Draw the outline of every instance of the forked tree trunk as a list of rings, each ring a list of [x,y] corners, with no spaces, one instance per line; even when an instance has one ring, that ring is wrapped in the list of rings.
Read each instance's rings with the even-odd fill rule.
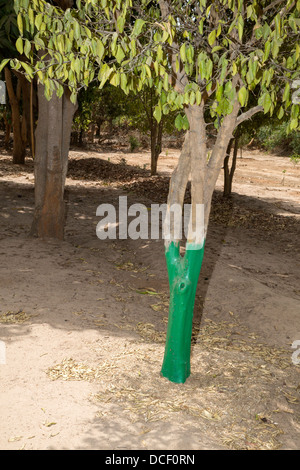
[[[68,164],[68,157],[71,132],[73,118],[76,108],[70,101],[70,95],[67,89],[61,99],[54,94],[49,102],[45,97],[43,85],[38,84],[38,103],[39,111],[36,135],[35,176],[35,209],[34,218],[31,230],[31,235],[43,238],[49,238],[64,239],[65,213],[64,190]]]
[[[206,134],[206,124],[204,118],[204,101],[210,96],[210,92],[203,96],[200,105],[187,106],[185,110],[189,123],[190,129],[187,134],[177,167],[173,173],[170,184],[168,202],[167,218],[170,213],[172,204],[179,204],[182,208],[187,181],[191,172],[191,196],[192,202],[190,228],[187,239],[185,256],[181,258],[179,251],[179,242],[174,235],[165,245],[166,257],[169,276],[170,292],[170,306],[167,336],[164,359],[161,372],[163,376],[174,382],[184,382],[190,374],[190,354],[193,312],[196,289],[201,266],[213,192],[226,155],[226,151],[234,131],[237,126],[257,113],[263,111],[262,105],[258,105],[239,115],[240,105],[237,98],[237,94],[241,81],[237,73],[231,82],[237,93],[231,113],[223,118],[209,161],[207,161]],[[189,84],[184,65],[178,58],[180,54],[180,47],[174,38],[169,51],[169,59],[172,70],[172,82],[177,92],[185,93],[185,87]],[[158,0],[162,19],[168,21],[171,10],[171,2],[167,0]],[[197,236],[197,205],[203,208],[203,217],[202,226]],[[172,236],[172,222],[170,222],[170,231]]]
[[[209,161],[207,163],[207,152],[204,113],[204,102],[199,106],[190,106],[185,110],[191,127],[187,134],[177,167],[172,176],[170,183],[167,216],[170,212],[173,204],[183,205],[185,190],[190,174],[191,180],[191,194],[192,200],[190,221],[184,258],[180,254],[179,241],[176,237],[174,223],[170,222],[170,238],[165,245],[165,249],[169,280],[170,296],[169,318],[164,358],[161,373],[165,377],[176,383],[184,383],[190,374],[190,357],[193,315],[196,290],[204,253],[204,249],[212,196],[218,176],[222,166],[228,145],[235,127],[239,106],[236,101],[232,115],[225,117]]]

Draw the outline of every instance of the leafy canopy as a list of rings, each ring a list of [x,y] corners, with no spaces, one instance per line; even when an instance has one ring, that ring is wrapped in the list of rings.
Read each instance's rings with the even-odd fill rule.
[[[0,58],[13,57],[17,56],[17,51],[15,47],[15,42],[19,35],[19,30],[18,30],[16,14],[14,10],[14,0],[0,0]]]
[[[174,110],[204,103],[208,108],[217,128],[225,115],[232,113],[234,102],[237,96],[242,109],[247,107],[251,96],[256,96],[256,103],[262,107],[265,113],[276,114],[280,118],[290,111],[289,130],[296,129],[298,125],[299,104],[292,102],[293,83],[300,75],[300,0],[247,1],[241,0],[224,0],[208,2],[204,0],[173,0],[160,1],[138,0],[77,0],[76,8],[63,11],[42,0],[14,0],[20,35],[16,43],[17,50],[26,60],[17,59],[11,60],[10,65],[17,69],[23,69],[29,80],[36,75],[45,86],[45,94],[49,99],[54,91],[61,96],[67,83],[75,102],[77,91],[98,79],[100,89],[108,82],[119,87],[126,93],[140,91],[144,86],[154,87],[160,99],[155,109],[155,117],[159,121],[162,115]],[[176,119],[178,128],[188,126],[184,113]]]

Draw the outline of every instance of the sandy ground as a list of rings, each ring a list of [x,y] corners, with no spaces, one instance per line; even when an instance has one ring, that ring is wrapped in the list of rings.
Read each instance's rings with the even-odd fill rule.
[[[67,208],[66,233],[65,242],[35,240],[28,237],[34,206],[33,166],[30,158],[25,167],[11,165],[11,156],[2,153],[0,160],[0,338],[6,349],[5,364],[0,364],[0,448],[4,450],[110,449],[114,450],[291,449],[300,449],[300,368],[291,360],[298,357],[292,342],[300,340],[299,205],[299,186],[300,166],[293,165],[288,159],[255,152],[244,152],[238,163],[231,201],[224,201],[221,195],[222,179],[220,175],[215,195],[203,266],[197,291],[192,344],[191,375],[185,384],[173,384],[160,376],[168,311],[168,282],[162,241],[100,240],[96,237],[96,207],[105,202],[117,204],[119,195],[127,195],[130,202],[164,202],[168,176],[176,164],[178,151],[164,150],[159,162],[159,176],[150,178],[145,169],[149,168],[149,153],[103,152],[72,150],[66,192]]]

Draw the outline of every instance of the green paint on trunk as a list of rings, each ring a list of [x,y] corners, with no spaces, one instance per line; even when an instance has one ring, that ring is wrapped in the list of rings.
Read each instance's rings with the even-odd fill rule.
[[[168,271],[170,291],[170,302],[168,326],[164,358],[161,373],[164,377],[175,383],[184,383],[190,374],[190,360],[192,327],[194,306],[196,290],[202,263],[204,251],[204,246],[186,243],[186,252],[184,258],[180,254],[180,248],[179,243],[172,242],[166,249],[165,253]]]

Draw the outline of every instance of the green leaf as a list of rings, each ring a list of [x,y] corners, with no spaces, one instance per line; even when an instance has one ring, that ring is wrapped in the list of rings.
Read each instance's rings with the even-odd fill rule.
[[[132,35],[137,36],[140,34],[145,23],[145,21],[139,18],[140,19],[137,19],[134,25],[134,26],[133,30]]]
[[[100,81],[100,88],[103,88],[104,85],[110,76],[112,72],[112,70],[107,64],[103,64],[103,65],[99,73],[99,75],[98,77]]]
[[[190,105],[194,105],[196,100],[196,95],[194,91],[192,90],[190,94],[190,99],[189,97]]]
[[[287,81],[284,91],[282,101],[284,102],[288,99],[290,92],[290,86],[288,82]]]
[[[121,73],[120,80],[121,88],[126,94],[128,91],[127,77],[125,73]]]
[[[5,59],[1,62],[0,67],[0,72],[1,72],[10,60],[11,59]]]
[[[202,96],[200,91],[199,88],[196,92],[196,104],[199,105],[201,104]]]
[[[239,16],[238,21],[237,27],[238,29],[238,33],[240,41],[242,40],[244,27],[244,21],[242,16]]]
[[[250,4],[247,8],[247,19],[248,19],[252,16],[253,10],[253,6],[251,5]]]
[[[122,33],[124,29],[125,22],[125,18],[124,17],[120,15],[118,18],[117,23],[117,27],[119,31],[119,33]]]
[[[17,17],[17,24],[21,35],[23,36],[23,18],[20,12]]]
[[[117,48],[116,59],[118,63],[121,63],[122,62],[125,56],[125,54],[121,46],[119,44]]]
[[[188,130],[189,128],[189,123],[188,119],[186,115],[184,115],[183,120],[183,130]]]
[[[282,118],[284,115],[284,110],[282,106],[281,106],[279,110],[278,111],[277,115],[278,119],[282,119]]]
[[[96,52],[99,59],[102,60],[103,56],[105,51],[104,46],[101,40],[99,39],[98,38],[96,45]]]
[[[135,57],[136,55],[136,43],[135,39],[132,39],[130,43],[130,55],[131,57]]]
[[[208,37],[208,42],[211,47],[215,42],[216,36],[216,30],[215,30],[211,31],[211,32]]]
[[[32,67],[28,64],[24,62],[21,62],[22,65],[25,71],[29,76],[32,79],[34,75],[33,76],[33,71]]]
[[[27,57],[29,57],[31,50],[31,44],[29,40],[27,38],[25,41],[24,48],[24,52]]]
[[[23,39],[20,37],[19,37],[16,42],[16,46],[17,50],[20,54],[23,54]]]
[[[293,118],[290,122],[290,130],[294,130],[295,129],[298,127],[298,120],[297,118]]]
[[[167,90],[168,92],[169,86],[169,76],[167,72],[164,77],[164,81],[163,86],[166,92]]]
[[[213,47],[212,52],[213,53],[214,53],[222,49],[223,49],[223,47],[218,45],[218,46]]]
[[[159,102],[157,106],[155,108],[153,114],[154,118],[156,119],[158,123],[161,121],[162,114],[161,103]]]
[[[268,112],[270,109],[272,104],[272,100],[270,95],[269,93],[265,93],[263,101],[264,113],[264,114],[268,113]]]
[[[247,90],[244,86],[239,90],[238,94],[238,98],[240,103],[242,107],[246,104],[248,96],[248,92]]]
[[[44,14],[40,13],[36,16],[35,21],[35,25],[38,30],[40,30],[41,25],[43,21],[43,15]]]
[[[278,42],[280,41],[274,40],[273,42],[272,51],[272,55],[274,59],[278,56],[280,43]]]
[[[182,62],[185,62],[186,60],[186,46],[184,42],[180,48],[180,55]]]
[[[119,86],[120,82],[120,75],[116,73],[113,73],[110,79],[110,84],[116,87]]]
[[[179,131],[182,130],[183,126],[183,116],[179,114],[178,114],[175,120],[175,125],[176,127]]]

